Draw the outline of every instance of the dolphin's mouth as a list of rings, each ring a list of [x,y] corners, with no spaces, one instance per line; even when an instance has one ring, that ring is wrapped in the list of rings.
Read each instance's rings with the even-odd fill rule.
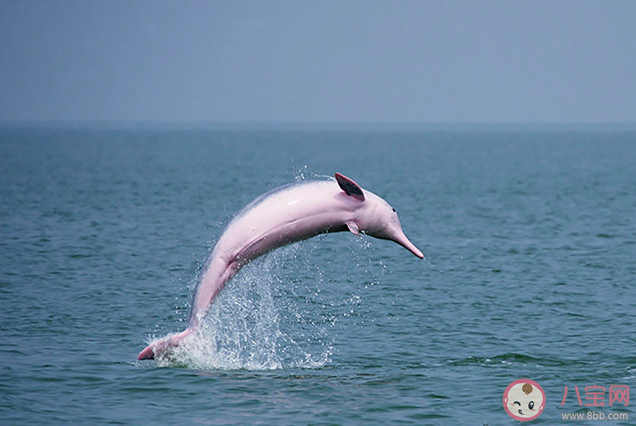
[[[521,409],[519,409],[518,412],[520,415],[523,415],[523,413]]]
[[[424,255],[406,236],[403,232],[399,232],[401,233],[395,237],[391,238],[394,241],[408,250],[420,259],[424,259]]]

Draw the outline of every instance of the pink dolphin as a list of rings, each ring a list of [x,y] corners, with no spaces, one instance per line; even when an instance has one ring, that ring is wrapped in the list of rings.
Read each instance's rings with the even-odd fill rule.
[[[205,316],[212,301],[230,279],[246,264],[273,249],[324,233],[350,230],[355,235],[367,234],[377,238],[391,240],[401,245],[420,258],[424,258],[422,252],[408,240],[401,228],[397,213],[387,202],[375,194],[363,189],[352,180],[336,172],[334,180],[322,180],[285,186],[259,197],[243,209],[229,224],[212,251],[207,267],[199,283],[192,305],[187,330],[151,344],[140,353],[138,359],[153,359],[155,355],[179,344],[181,340],[193,332]]]

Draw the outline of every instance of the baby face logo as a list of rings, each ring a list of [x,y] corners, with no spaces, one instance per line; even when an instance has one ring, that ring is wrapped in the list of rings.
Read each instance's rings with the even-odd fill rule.
[[[528,379],[521,379],[513,382],[506,388],[503,398],[503,404],[506,411],[513,419],[520,421],[529,421],[537,418],[542,413],[545,406],[545,394],[540,385],[533,381]]]

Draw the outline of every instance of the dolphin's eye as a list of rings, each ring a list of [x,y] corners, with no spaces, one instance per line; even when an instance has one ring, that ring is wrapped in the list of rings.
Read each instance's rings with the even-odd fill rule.
[[[517,404],[515,405],[521,406],[521,403],[519,401],[515,401],[513,404],[513,405]]]
[[[528,405],[529,409],[531,409],[531,411],[534,407],[534,402],[532,401],[530,401]]]
[[[395,208],[392,208],[393,212],[396,212]]]

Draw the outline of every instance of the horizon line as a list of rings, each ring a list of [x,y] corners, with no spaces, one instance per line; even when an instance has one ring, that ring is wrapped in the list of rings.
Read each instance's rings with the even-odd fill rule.
[[[357,122],[321,121],[246,121],[154,120],[0,120],[0,128],[15,128],[98,129],[102,128],[111,129],[172,129],[177,130],[198,129],[221,130],[372,130],[400,131],[417,130],[464,130],[481,129],[504,130],[557,130],[582,129],[613,130],[636,130],[636,122],[549,122],[480,122],[476,121],[418,122],[369,122],[361,121]]]

